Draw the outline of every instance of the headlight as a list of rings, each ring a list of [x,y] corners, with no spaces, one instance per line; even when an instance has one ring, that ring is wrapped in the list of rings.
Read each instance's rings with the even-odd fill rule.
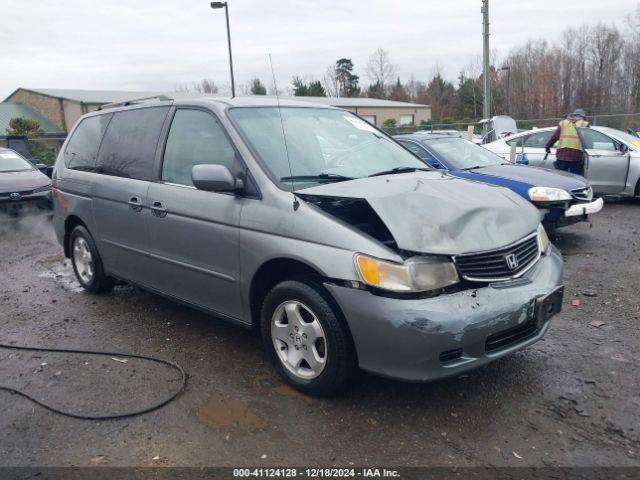
[[[33,190],[32,193],[37,193],[41,192],[50,191],[51,189],[51,184],[41,187],[39,187]]]
[[[538,239],[540,247],[541,252],[545,255],[548,251],[550,246],[550,241],[543,225],[539,224],[537,232],[538,234]]]
[[[548,202],[570,200],[572,199],[571,195],[566,191],[562,189],[547,187],[534,187],[528,190],[528,194],[532,202]]]
[[[357,253],[355,259],[356,267],[362,281],[368,285],[395,292],[421,292],[438,289],[457,283],[459,279],[456,268],[450,260],[426,257],[414,257],[401,264],[377,259]]]

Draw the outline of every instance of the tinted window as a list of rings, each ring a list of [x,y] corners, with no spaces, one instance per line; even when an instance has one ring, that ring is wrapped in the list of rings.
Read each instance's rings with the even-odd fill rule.
[[[67,168],[87,171],[95,171],[96,158],[102,137],[112,115],[106,114],[86,118],[82,120],[74,132],[67,145],[65,152],[65,164]]]
[[[118,112],[114,114],[103,140],[97,164],[98,172],[104,174],[142,180],[151,180],[153,175],[153,167],[155,154],[163,122],[168,111],[168,107],[154,107]]]
[[[211,114],[198,110],[184,109],[176,111],[170,130],[165,150],[162,172],[162,180],[183,185],[193,185],[191,176],[192,166],[200,164],[215,164],[224,165],[233,170],[235,158],[235,151],[225,134],[223,128]]]
[[[402,141],[400,141],[400,143],[420,158],[424,159],[427,158],[432,158],[432,157],[425,149],[418,145],[412,142]]]
[[[604,150],[613,151],[617,150],[616,145],[612,138],[596,130],[585,128],[579,128],[580,136],[583,143],[583,148],[587,149]]]

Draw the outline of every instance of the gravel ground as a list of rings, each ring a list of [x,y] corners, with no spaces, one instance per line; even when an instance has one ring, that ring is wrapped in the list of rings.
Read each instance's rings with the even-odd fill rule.
[[[322,400],[303,396],[284,385],[265,361],[258,338],[250,332],[137,289],[124,285],[105,295],[91,295],[80,290],[46,220],[28,220],[18,224],[4,222],[0,228],[0,342],[64,348],[111,350],[157,356],[180,363],[190,374],[187,390],[167,407],[140,417],[106,421],[85,421],[59,416],[9,392],[0,391],[0,466],[208,466],[267,465],[524,466],[640,466],[640,210],[640,201],[609,202],[593,222],[562,229],[555,241],[566,257],[566,287],[564,311],[554,319],[546,338],[534,346],[458,378],[424,384],[408,384],[362,374],[349,392],[338,398]],[[79,413],[113,413],[149,405],[176,388],[179,375],[166,367],[140,360],[80,355],[47,354],[0,349],[0,384],[21,389],[54,406]]]

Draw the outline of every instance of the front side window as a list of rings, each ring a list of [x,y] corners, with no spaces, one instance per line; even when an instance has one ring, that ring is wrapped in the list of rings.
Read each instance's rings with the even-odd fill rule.
[[[0,149],[0,173],[16,172],[34,170],[34,166],[28,161],[18,154],[18,153],[11,150],[4,150]]]
[[[235,151],[229,140],[225,134],[223,128],[211,114],[199,110],[183,109],[176,112],[170,129],[165,150],[162,171],[162,180],[166,182],[192,186],[192,166],[200,164],[217,164],[226,166],[232,171],[235,159]]]
[[[490,151],[473,143],[461,138],[452,138],[448,137],[424,141],[430,148],[456,169],[469,169],[493,165],[497,165],[505,163],[504,159]]]
[[[428,158],[432,158],[428,151],[423,148],[415,143],[407,141],[400,140],[399,142],[418,157],[423,159]]]
[[[163,123],[169,107],[152,107],[121,111],[114,114],[105,134],[97,161],[97,171],[103,174],[148,181],[152,179],[155,155]]]
[[[95,171],[96,158],[100,144],[105,130],[111,118],[112,114],[104,114],[86,118],[79,123],[75,130],[66,147],[64,155],[66,168],[85,171]]]
[[[589,149],[611,151],[616,151],[617,149],[615,142],[612,138],[596,130],[585,128],[580,128],[579,130],[584,149]]]
[[[255,107],[251,108],[234,108],[230,110],[230,115],[265,166],[280,182],[313,183],[335,181],[339,176],[343,180],[362,177],[393,169],[423,169],[428,168],[424,163],[403,148],[388,136],[353,114],[338,110],[318,108],[286,107]]]

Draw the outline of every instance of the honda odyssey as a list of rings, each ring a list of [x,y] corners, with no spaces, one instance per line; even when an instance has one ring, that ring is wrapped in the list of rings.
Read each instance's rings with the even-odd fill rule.
[[[347,386],[356,367],[390,377],[419,382],[454,375],[487,363],[539,340],[549,328],[549,318],[560,310],[562,265],[560,253],[548,240],[536,208],[509,189],[461,179],[429,167],[394,140],[355,115],[340,109],[301,102],[252,97],[231,99],[149,100],[111,106],[81,118],[60,152],[53,175],[54,223],[57,235],[81,285],[89,292],[107,292],[119,279],[260,332],[268,354],[285,380],[305,393],[329,395]]]

